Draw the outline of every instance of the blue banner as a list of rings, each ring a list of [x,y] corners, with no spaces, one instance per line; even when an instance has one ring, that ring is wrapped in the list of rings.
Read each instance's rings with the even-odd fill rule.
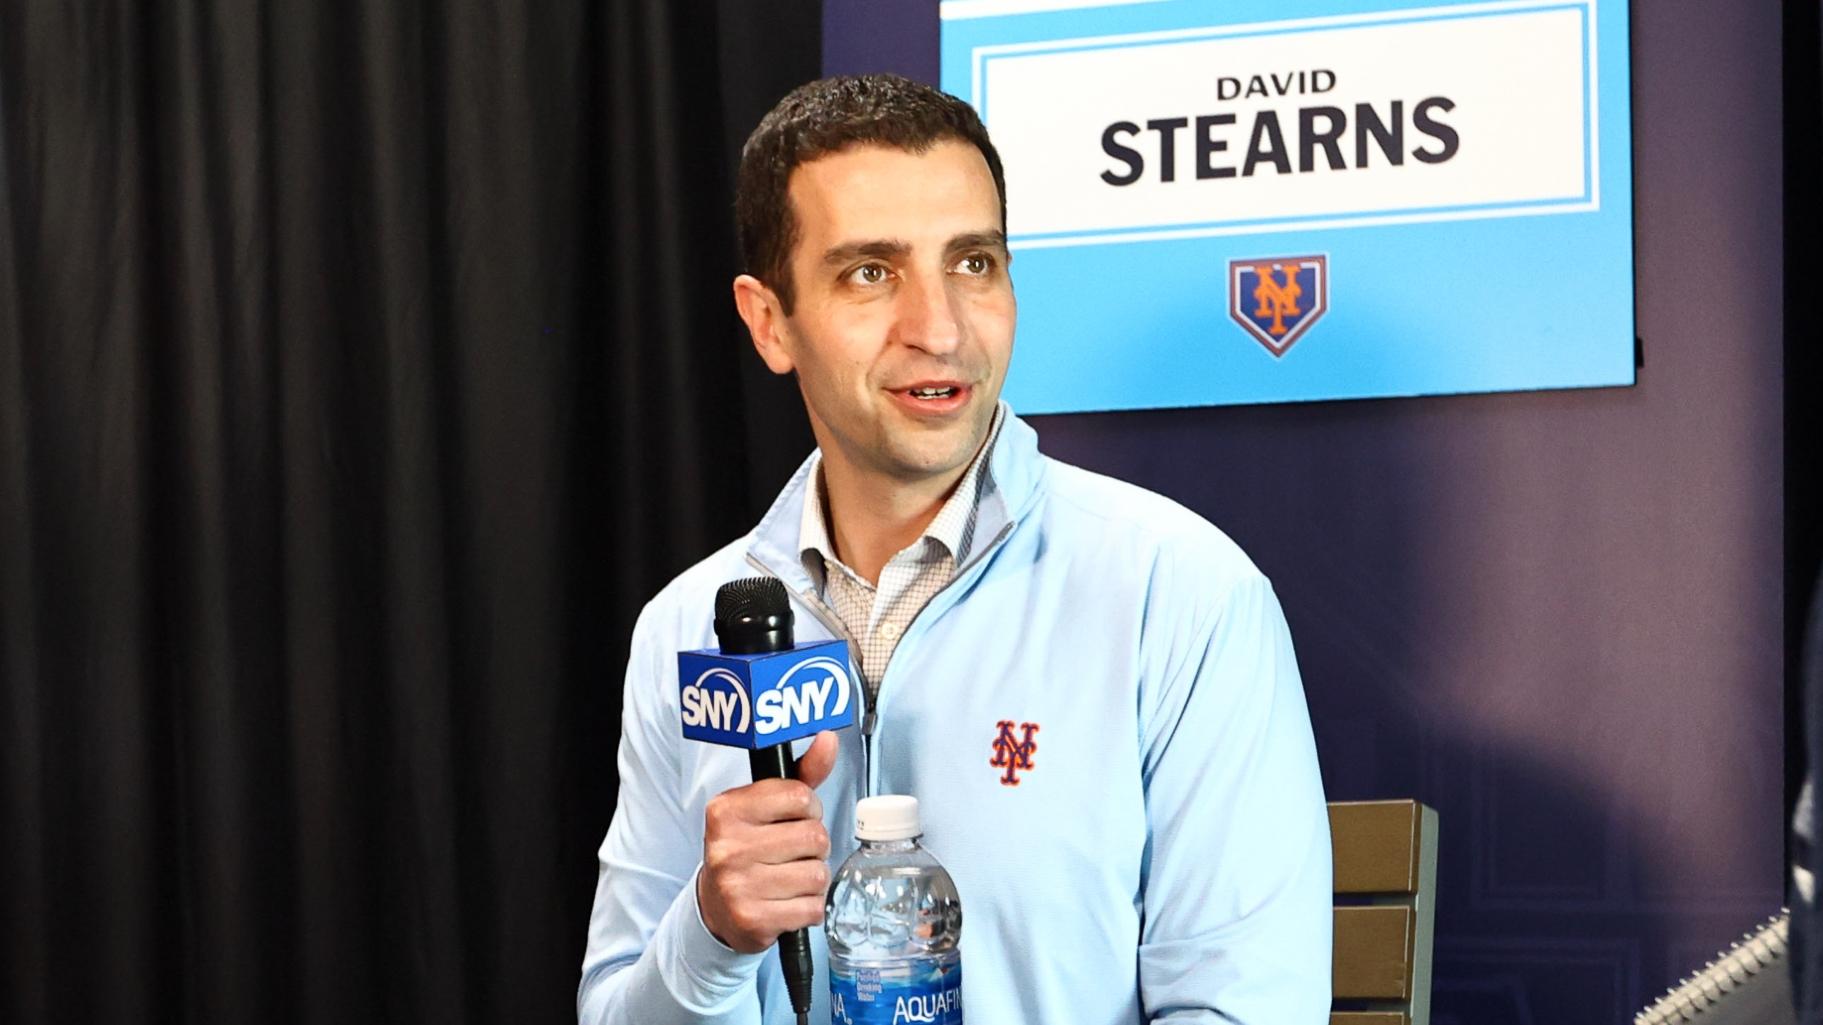
[[[1022,414],[1619,385],[1635,382],[1628,32],[1626,0],[1525,0],[1409,6],[1358,0],[951,0],[943,4],[942,86],[980,110],[1006,166],[1009,234],[1021,323],[1005,397]]]

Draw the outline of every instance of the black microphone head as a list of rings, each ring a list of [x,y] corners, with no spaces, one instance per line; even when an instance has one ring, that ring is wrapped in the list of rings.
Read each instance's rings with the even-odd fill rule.
[[[733,580],[718,588],[715,604],[715,620],[719,623],[755,616],[791,615],[788,594],[783,583],[775,577],[763,576]]]
[[[755,577],[736,580],[723,585],[716,594],[714,626],[722,652],[729,654],[752,654],[786,650],[793,646],[793,618],[788,593],[782,582],[775,577]]]

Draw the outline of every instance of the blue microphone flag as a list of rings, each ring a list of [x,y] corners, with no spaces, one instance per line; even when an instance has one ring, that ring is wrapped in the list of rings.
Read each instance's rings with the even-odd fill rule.
[[[855,681],[844,640],[806,643],[782,652],[755,654],[726,654],[714,649],[678,653],[682,730],[684,738],[752,750],[798,739],[826,730],[851,726],[855,720]]]

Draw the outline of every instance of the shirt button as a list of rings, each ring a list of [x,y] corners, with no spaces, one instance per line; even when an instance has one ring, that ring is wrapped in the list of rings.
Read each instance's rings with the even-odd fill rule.
[[[899,624],[892,622],[886,622],[881,625],[879,631],[880,635],[887,641],[894,641],[899,638],[901,631]]]

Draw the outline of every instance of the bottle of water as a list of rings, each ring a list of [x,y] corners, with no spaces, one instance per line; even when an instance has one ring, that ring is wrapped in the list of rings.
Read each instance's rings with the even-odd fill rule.
[[[960,899],[951,877],[918,842],[921,832],[917,798],[896,795],[865,798],[857,804],[856,834],[861,846],[838,869],[826,899],[826,936],[829,949],[832,1025],[959,1025],[963,1022],[959,941],[962,917]]]

